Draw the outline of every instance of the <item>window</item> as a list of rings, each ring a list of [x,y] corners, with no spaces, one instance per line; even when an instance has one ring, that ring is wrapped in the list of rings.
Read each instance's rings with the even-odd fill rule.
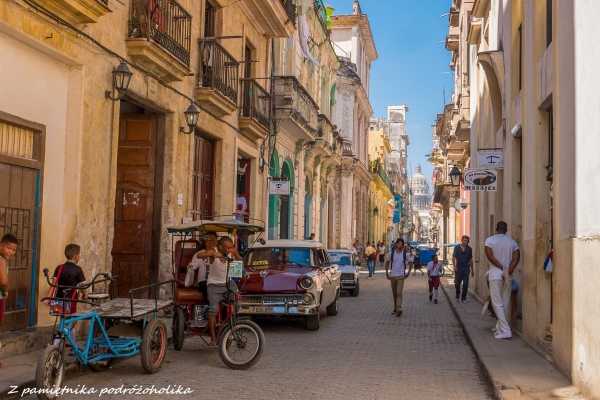
[[[204,33],[204,37],[215,37],[216,35],[215,29],[216,23],[216,8],[208,1],[206,1]]]
[[[206,139],[200,136],[196,135],[194,149],[194,164],[192,176],[193,184],[192,203],[192,215],[195,220],[199,219],[212,217],[213,213],[213,208],[214,166],[214,142]]]
[[[548,46],[552,43],[553,29],[553,20],[552,5],[553,1],[551,0],[546,0],[546,45]]]

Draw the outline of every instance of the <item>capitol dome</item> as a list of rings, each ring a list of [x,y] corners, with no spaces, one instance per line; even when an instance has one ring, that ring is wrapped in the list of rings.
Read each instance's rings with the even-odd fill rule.
[[[413,198],[412,203],[413,209],[418,210],[428,210],[431,205],[431,200],[430,187],[427,178],[423,175],[421,166],[417,165],[416,171],[410,179],[410,187],[412,192]]]

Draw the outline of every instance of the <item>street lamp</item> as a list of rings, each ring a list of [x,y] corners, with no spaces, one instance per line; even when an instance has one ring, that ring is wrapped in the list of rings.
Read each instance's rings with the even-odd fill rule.
[[[112,72],[113,79],[112,84],[112,91],[105,91],[105,97],[114,101],[120,100],[128,89],[133,74],[128,67],[126,62],[122,61]],[[114,94],[115,90],[117,93],[116,97]]]
[[[451,180],[452,185],[455,186],[455,187],[460,185],[461,173],[458,167],[457,166],[453,166],[453,168],[451,170],[449,175]]]
[[[184,113],[186,123],[188,127],[188,131],[184,127],[180,127],[180,132],[187,134],[191,134],[194,132],[198,122],[200,111],[196,105],[192,101]]]

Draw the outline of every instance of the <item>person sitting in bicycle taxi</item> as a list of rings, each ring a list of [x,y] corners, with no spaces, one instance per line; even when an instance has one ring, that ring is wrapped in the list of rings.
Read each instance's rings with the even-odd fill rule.
[[[71,302],[64,299],[70,299],[74,300],[78,299],[79,290],[70,289],[67,287],[73,287],[85,281],[85,277],[82,269],[78,264],[80,257],[81,249],[79,245],[70,242],[65,248],[64,252],[66,259],[65,263],[57,266],[53,274],[54,282],[57,287],[54,297],[61,300],[57,300],[54,306],[62,309],[62,313],[66,315],[70,315],[77,312],[77,302]]]
[[[212,248],[207,247],[206,249],[199,252],[199,257],[208,258],[210,262],[207,265],[208,269],[207,288],[209,308],[208,313],[208,325],[211,338],[210,346],[217,346],[215,321],[217,312],[219,305],[227,291],[226,278],[227,280],[227,264],[226,257],[236,260],[242,259],[238,252],[232,239],[226,236],[224,236],[219,239],[217,246]]]
[[[217,245],[217,237],[215,233],[208,233],[203,239],[200,244],[199,251],[194,254],[191,261],[187,267],[187,273],[185,279],[185,286],[187,287],[196,286],[202,295],[202,303],[207,303],[208,294],[207,291],[207,285],[208,265],[212,260],[207,256],[203,255],[205,250],[210,249],[214,249]]]

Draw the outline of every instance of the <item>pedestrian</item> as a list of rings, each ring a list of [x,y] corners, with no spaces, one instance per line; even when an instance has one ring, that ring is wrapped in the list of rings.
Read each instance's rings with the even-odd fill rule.
[[[380,267],[383,268],[385,263],[386,248],[385,241],[380,241],[378,245],[378,255]]]
[[[509,324],[507,320],[507,314],[510,310],[512,281],[512,275],[517,266],[520,259],[520,253],[518,245],[507,232],[508,228],[506,222],[500,220],[496,227],[496,234],[486,239],[485,244],[485,253],[487,258],[490,263],[488,274],[491,302],[497,318],[497,323],[494,330],[496,339],[508,339],[512,337],[512,332]]]
[[[385,270],[387,279],[390,280],[391,284],[394,306],[392,314],[396,314],[399,317],[402,313],[403,293],[404,281],[410,274],[411,270],[407,264],[407,251],[405,247],[405,241],[400,237],[395,243],[394,247],[386,261]]]
[[[466,234],[461,238],[461,243],[454,248],[453,256],[453,260],[455,275],[455,280],[456,300],[466,304],[469,284],[469,275],[473,276],[474,272],[472,267],[473,263],[472,249],[469,245],[470,239]]]
[[[431,302],[433,298],[434,304],[438,304],[440,280],[443,270],[443,264],[438,259],[437,254],[434,254],[432,260],[427,265],[428,282],[429,290],[429,301]]]
[[[53,275],[54,283],[57,287],[54,296],[57,300],[55,306],[59,306],[59,313],[67,315],[76,313],[77,309],[78,290],[72,288],[85,281],[85,277],[82,268],[78,265],[80,258],[81,249],[79,245],[71,243],[65,247],[64,252],[66,260],[64,263],[56,267]],[[75,301],[69,301],[69,299]]]
[[[375,269],[375,263],[377,259],[377,250],[375,246],[370,242],[369,242],[365,250],[365,256],[367,260],[367,264],[369,275],[367,276],[372,277],[373,277]]]
[[[5,304],[8,294],[9,281],[8,277],[9,273],[9,267],[8,263],[10,258],[13,257],[16,252],[18,244],[18,239],[13,235],[7,232],[0,241],[0,326],[2,325],[5,311]],[[0,363],[0,368],[2,367],[2,363]]]

